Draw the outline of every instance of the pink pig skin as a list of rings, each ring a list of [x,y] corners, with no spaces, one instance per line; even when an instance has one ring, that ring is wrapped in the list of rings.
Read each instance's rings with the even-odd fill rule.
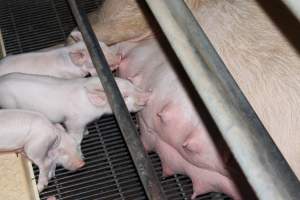
[[[284,11],[272,4],[268,10],[262,10],[264,1],[246,0],[185,0],[187,4],[191,9],[197,20],[221,57],[239,86],[249,101],[285,158],[298,177],[300,177],[299,136],[298,132],[300,115],[299,70],[300,57],[293,45],[298,46],[297,25],[293,24],[285,15]],[[116,3],[112,5],[108,0],[105,7],[109,7],[112,11],[107,10],[105,14],[94,20],[93,25],[97,32],[105,33],[111,38],[116,38],[112,43],[127,40],[132,40],[114,45],[123,58],[120,67],[120,75],[129,79],[134,83],[147,90],[153,89],[153,94],[146,108],[139,115],[140,125],[142,129],[141,137],[146,149],[157,151],[162,158],[163,154],[158,148],[147,136],[151,133],[158,135],[160,140],[171,146],[188,162],[200,168],[215,170],[224,176],[228,174],[227,168],[233,164],[228,161],[232,160],[227,150],[218,152],[207,132],[184,91],[178,80],[170,66],[176,67],[179,63],[173,63],[173,58],[166,59],[162,50],[157,47],[151,47],[151,40],[139,42],[132,34],[132,23],[123,23],[117,31],[108,27],[116,27],[120,22],[129,17],[131,21],[140,20],[137,24],[141,23],[145,20],[141,17],[142,9],[136,5],[128,3],[132,11],[121,15],[115,15],[116,8],[125,8]],[[133,32],[138,37],[146,33],[150,27],[143,27]],[[147,16],[151,29],[155,23],[151,16]],[[164,167],[166,174],[171,173],[170,167]],[[106,36],[97,35],[100,40],[107,40]],[[278,24],[284,25],[283,29],[279,30]],[[200,112],[202,118],[207,116]],[[270,18],[275,12],[275,18]],[[246,199],[253,199],[246,196]],[[287,36],[292,36],[289,40]],[[217,180],[216,184],[221,184]]]
[[[3,108],[14,108],[31,110],[43,113],[48,119],[54,123],[64,123],[68,132],[74,137],[79,145],[83,137],[84,132],[86,133],[86,126],[88,123],[105,114],[112,113],[106,95],[98,77],[70,79],[65,79],[47,76],[16,73],[11,73],[0,77],[0,106]],[[124,98],[129,111],[136,112],[142,109],[146,104],[151,93],[145,92],[131,83],[131,82],[125,79],[115,78],[119,88]]]
[[[68,46],[49,49],[44,49],[39,51],[15,55],[11,55],[4,58],[0,61],[0,76],[10,73],[16,72],[28,74],[45,75],[69,79],[84,77],[89,74],[96,76],[96,71],[85,45],[83,41],[79,41],[78,43]],[[117,66],[120,61],[120,56],[113,53],[104,43],[99,41],[99,45],[100,44],[107,59],[111,69],[112,70]],[[79,37],[77,32],[75,30],[72,34],[73,38]]]
[[[76,150],[77,144],[73,138],[69,136],[60,124],[53,125],[45,116],[37,112],[14,109],[2,109],[0,112],[0,150],[5,152],[9,151],[22,152],[34,163],[39,167],[39,175],[38,184],[37,186],[40,193],[48,183],[48,179],[54,176],[56,165],[61,165],[67,169],[71,170],[75,170],[81,167],[85,164],[81,159]]]
[[[264,125],[285,158],[300,180],[300,140],[298,131],[300,127],[300,95],[299,90],[300,83],[299,78],[300,70],[299,65],[300,61],[299,50],[299,23],[284,7],[280,6],[280,1],[270,4],[266,1],[246,0],[184,0],[190,9],[226,65],[228,69]],[[127,40],[136,41],[152,30],[157,33],[155,20],[142,6],[136,3],[141,1],[126,0],[122,1],[105,1],[103,7],[91,14],[90,19],[98,37],[98,39],[112,44]],[[156,77],[144,73],[142,78],[135,73],[131,73],[129,78],[137,83],[143,79],[150,77],[157,81]],[[161,60],[156,57],[158,52],[151,52],[154,56],[151,61],[155,68]],[[135,58],[136,61],[150,60],[145,59],[144,52],[134,52],[140,56]],[[133,48],[137,43],[127,44],[127,49]],[[130,63],[124,53],[124,63]],[[130,72],[123,72],[124,76]],[[139,62],[143,64],[138,68],[147,63]],[[159,69],[162,73],[164,69]]]
[[[176,173],[188,175],[192,179],[193,187],[194,192],[191,198],[194,199],[197,195],[213,191],[226,193],[231,195],[235,200],[241,199],[238,191],[236,191],[234,184],[230,178],[222,175],[214,171],[198,167],[188,162],[179,154],[177,150],[167,143],[160,139],[157,133],[151,132],[146,133],[148,134],[142,134],[141,138],[143,143],[148,145],[151,143],[152,146],[159,155],[160,157],[164,176],[172,175]]]
[[[165,53],[155,38],[151,38],[138,42],[123,42],[113,47],[119,51],[123,59],[119,67],[119,75],[123,78],[127,78],[146,91],[152,91],[152,93],[146,107],[138,113],[138,118],[141,131],[141,139],[147,151],[154,151],[158,153],[162,161],[164,175],[171,175],[175,173],[187,174],[192,180],[194,191],[193,199],[196,195],[208,192],[217,191],[225,193],[236,199],[241,199],[241,196],[226,167],[226,162],[230,156],[228,150],[219,152],[218,148],[208,133],[193,104],[184,88],[185,86],[181,84],[177,75],[172,67],[173,63],[168,59]]]

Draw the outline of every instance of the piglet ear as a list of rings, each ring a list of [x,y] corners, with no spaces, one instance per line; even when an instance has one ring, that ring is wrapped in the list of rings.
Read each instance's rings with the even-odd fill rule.
[[[70,37],[76,42],[82,41],[83,39],[81,32],[76,29],[75,29],[70,33]]]
[[[57,156],[57,150],[58,152],[57,148],[59,145],[60,141],[61,141],[59,136],[57,134],[51,145],[50,147],[49,145],[48,154],[49,158],[52,158],[50,159],[55,160]],[[64,131],[64,128],[59,124],[55,124],[56,127],[60,129],[62,128]]]
[[[79,50],[76,50],[69,52],[69,55],[72,62],[76,65],[81,66],[86,62],[87,58],[87,53],[86,51],[82,49],[77,49]]]
[[[62,131],[67,131],[65,129],[61,124],[57,123],[56,122],[55,127]]]
[[[96,88],[91,88],[91,86],[87,87],[85,87],[86,93],[89,100],[93,105],[98,106],[104,106],[106,104],[107,100],[105,93],[102,88],[101,88],[98,86],[94,87]]]

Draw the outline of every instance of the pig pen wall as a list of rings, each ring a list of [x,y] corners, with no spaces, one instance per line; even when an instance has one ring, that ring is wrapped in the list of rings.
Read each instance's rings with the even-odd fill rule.
[[[60,167],[57,168],[55,177],[50,180],[48,188],[39,196],[43,200],[52,195],[55,195],[57,199],[71,200],[114,199],[147,199],[133,163],[130,157],[128,150],[113,116],[105,116],[91,123],[88,126],[89,135],[85,137],[82,143],[82,150],[85,157],[86,166],[77,172],[69,172]],[[69,32],[76,26],[69,8],[65,0],[0,0],[0,27],[2,31],[7,54],[15,54],[28,52],[45,48],[62,43],[66,38]],[[160,161],[156,154],[149,154],[153,165],[159,177],[166,195],[171,200],[190,199],[192,192],[192,185],[190,180],[186,176],[178,175],[166,178],[162,178]],[[102,4],[100,0],[81,0],[81,4],[87,12],[92,11]],[[214,193],[210,193],[197,198],[203,200],[215,199],[213,200],[230,199],[222,194]],[[37,167],[33,166],[36,177],[38,173]]]

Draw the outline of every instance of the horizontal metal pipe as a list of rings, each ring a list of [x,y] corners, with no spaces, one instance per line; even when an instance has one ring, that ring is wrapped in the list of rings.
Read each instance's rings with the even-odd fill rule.
[[[283,1],[285,5],[288,6],[288,7],[297,18],[300,22],[300,1],[298,0],[282,0],[282,3]]]
[[[76,20],[78,27],[81,32],[95,67],[108,99],[110,105],[118,123],[128,148],[145,190],[148,199],[163,200],[165,199],[161,186],[159,181],[144,149],[140,140],[139,140],[137,131],[133,122],[123,99],[115,81],[102,51],[85,13],[82,9],[78,7],[76,0],[68,0],[70,6],[74,17]]]
[[[203,31],[186,5],[182,0],[145,0],[148,4],[168,39],[175,52],[181,61],[185,70],[193,83],[198,93],[204,102],[220,130],[222,135],[242,169],[249,182],[255,191],[259,199],[270,200],[270,199],[291,200],[300,200],[300,185],[298,180],[269,135],[243,94],[240,90],[221,59]]]

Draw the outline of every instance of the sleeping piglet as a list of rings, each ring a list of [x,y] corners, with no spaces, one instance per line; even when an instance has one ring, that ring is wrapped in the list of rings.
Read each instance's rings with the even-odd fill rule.
[[[15,55],[11,55],[6,57],[0,61],[0,76],[6,74],[16,72],[31,74],[47,75],[51,76],[72,79],[70,78],[84,77],[89,74],[96,75],[96,70],[92,63],[91,59],[84,43],[81,41],[77,43],[66,47],[62,47],[56,48],[49,50],[43,50],[35,52]],[[100,42],[99,43],[102,48],[106,58],[112,70],[117,66],[121,59],[121,57],[114,54],[104,43]]]
[[[37,111],[46,115],[48,119],[55,123],[64,123],[69,133],[73,135],[79,143],[81,142],[83,133],[87,124],[104,114],[112,113],[112,111],[106,97],[105,93],[98,77],[83,78],[73,79],[71,80],[39,75],[33,75],[18,73],[12,73],[0,77],[0,106],[4,108],[17,108]],[[129,111],[136,112],[142,109],[145,105],[150,95],[150,92],[145,92],[140,89],[127,80],[119,78],[115,78],[118,86],[119,87]]]
[[[0,151],[9,151],[22,152],[34,163],[39,167],[38,191],[41,192],[47,185],[50,178],[54,176],[55,168],[57,164],[60,165],[69,170],[75,170],[82,167],[85,163],[81,159],[76,150],[77,144],[73,138],[68,134],[60,124],[53,125],[45,116],[40,113],[32,111],[13,109],[2,109],[0,112]]]

